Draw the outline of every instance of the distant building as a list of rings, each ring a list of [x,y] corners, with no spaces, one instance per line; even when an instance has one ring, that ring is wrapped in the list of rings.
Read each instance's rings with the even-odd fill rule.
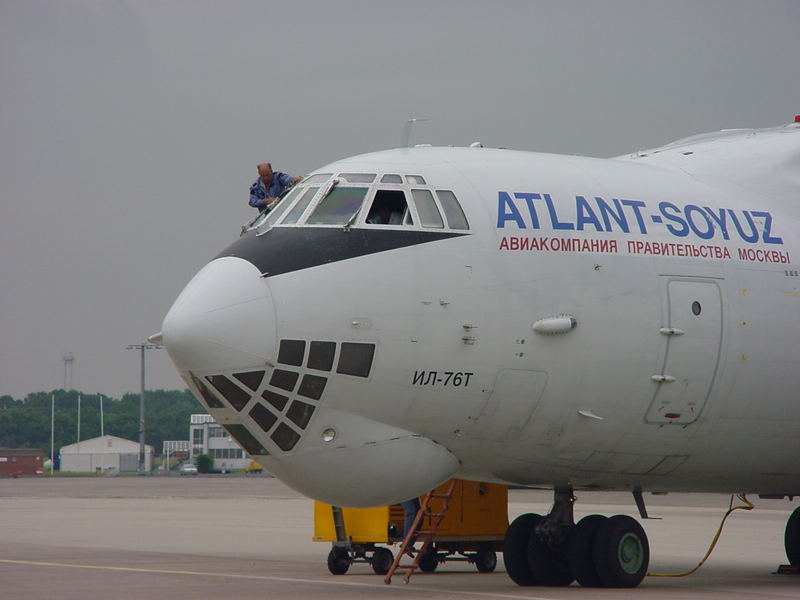
[[[224,470],[229,471],[243,469],[249,464],[250,460],[244,453],[242,449],[214,419],[209,414],[195,414],[191,416],[190,426],[191,460],[195,462],[197,455],[208,454],[214,459],[214,471]]]
[[[168,465],[170,469],[174,466],[188,460],[190,456],[190,442],[187,440],[164,440],[162,447],[162,460],[164,465]]]
[[[62,447],[60,451],[60,471],[65,472],[93,472],[114,470],[120,472],[138,472],[140,443],[110,435],[106,435]],[[152,470],[153,446],[145,445],[145,472]]]
[[[44,465],[44,457],[42,449],[16,448],[0,448],[0,476],[13,476],[33,474],[42,474]]]

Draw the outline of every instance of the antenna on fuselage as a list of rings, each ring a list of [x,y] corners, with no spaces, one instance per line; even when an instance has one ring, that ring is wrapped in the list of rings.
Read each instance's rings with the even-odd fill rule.
[[[414,123],[427,121],[430,119],[424,118],[411,118],[405,121],[402,136],[401,143],[401,147],[405,148],[409,147],[411,130]]]

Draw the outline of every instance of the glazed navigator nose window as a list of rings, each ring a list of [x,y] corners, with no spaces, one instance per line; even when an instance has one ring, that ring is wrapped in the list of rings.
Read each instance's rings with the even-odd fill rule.
[[[337,367],[337,373],[357,376],[362,377],[368,377],[370,373],[375,350],[375,344],[342,342],[339,360]]]

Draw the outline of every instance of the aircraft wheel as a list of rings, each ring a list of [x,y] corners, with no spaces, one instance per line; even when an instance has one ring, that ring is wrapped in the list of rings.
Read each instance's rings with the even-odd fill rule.
[[[351,561],[348,553],[345,549],[335,547],[330,550],[327,560],[327,565],[330,572],[335,575],[340,575],[344,574],[348,571]]]
[[[598,529],[592,546],[592,558],[600,580],[605,587],[624,588],[636,587],[646,574],[649,563],[649,546],[645,532],[637,521],[627,515],[617,515],[607,519]]]
[[[384,575],[388,573],[394,559],[393,553],[388,548],[376,548],[373,553],[371,559],[371,565],[374,572],[379,575]]]
[[[531,572],[540,585],[549,586],[568,586],[574,579],[570,569],[569,563],[566,555],[558,550],[550,548],[532,529],[529,537],[527,549],[527,556]]]
[[[418,564],[421,571],[426,572],[431,572],[435,571],[438,566],[439,562],[438,555],[433,548],[429,548],[427,552],[421,556]]]
[[[503,554],[506,571],[511,579],[520,586],[531,586],[539,584],[531,570],[528,559],[528,541],[536,524],[541,518],[539,514],[529,513],[518,516],[510,525],[505,533]]]
[[[603,585],[597,572],[592,556],[592,546],[598,530],[608,518],[602,515],[588,515],[578,522],[572,532],[569,544],[568,553],[569,562],[572,573],[579,584],[585,587],[599,587]]]
[[[497,556],[490,544],[481,544],[479,547],[475,556],[475,563],[479,572],[484,573],[490,573],[495,570],[497,562]]]
[[[785,531],[785,547],[788,560],[790,564],[796,566],[800,565],[800,507],[797,507],[792,513],[787,523]]]

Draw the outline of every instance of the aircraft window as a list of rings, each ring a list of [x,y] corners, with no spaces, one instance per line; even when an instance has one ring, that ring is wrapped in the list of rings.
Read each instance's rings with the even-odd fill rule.
[[[298,373],[279,369],[275,369],[270,381],[270,385],[291,392],[294,388],[299,377]]]
[[[209,408],[224,408],[224,404],[212,393],[202,381],[193,374],[189,373],[192,381],[198,389],[204,401]]]
[[[271,439],[284,451],[288,451],[292,449],[300,439],[300,435],[293,430],[284,423],[280,423],[271,436]]]
[[[402,225],[411,223],[404,223],[404,219],[408,213],[408,208],[405,195],[402,190],[378,190],[376,193],[366,221],[368,224],[387,225]]]
[[[270,410],[261,403],[257,403],[249,412],[249,414],[253,419],[265,432],[269,431],[278,419]]]
[[[257,215],[249,222],[242,227],[242,234],[249,230],[261,228],[265,224],[270,228],[275,224],[301,192],[305,189],[297,186],[289,186],[278,197],[278,201],[272,210],[261,212]]]
[[[267,220],[270,225],[274,224],[286,211],[290,207],[292,203],[305,189],[304,187],[293,186],[278,197],[278,201],[274,208],[269,212],[267,214]]]
[[[327,224],[344,224],[355,215],[360,208],[368,188],[356,187],[334,187],[327,196],[322,199],[305,223],[314,225]]]
[[[251,456],[268,455],[269,453],[257,439],[246,429],[244,425],[238,424],[223,424],[222,426],[226,429],[232,438],[236,440],[239,445]]]
[[[232,376],[253,391],[257,390],[264,376],[264,371],[251,371],[253,372],[236,373]]]
[[[413,185],[425,185],[426,183],[425,179],[421,176],[417,175],[407,175],[406,178],[407,183]]]
[[[402,183],[402,176],[395,174],[385,174],[381,179],[381,183]]]
[[[310,187],[306,192],[291,210],[283,221],[283,224],[293,224],[297,222],[319,189],[319,187]]]
[[[315,375],[306,374],[303,377],[302,381],[298,390],[298,394],[311,399],[318,400],[320,399],[325,387],[327,380],[326,378]]]
[[[432,193],[428,190],[418,190],[412,190],[412,195],[414,199],[421,223],[422,227],[437,228],[443,228],[444,226],[441,215],[435,203]]]
[[[262,398],[264,399],[281,412],[284,408],[288,400],[288,397],[278,394],[269,390],[265,390],[262,394]]]
[[[322,183],[328,180],[332,175],[331,173],[325,173],[321,174],[312,175],[303,180],[302,183],[307,184],[317,184]]]
[[[292,404],[286,414],[288,418],[302,429],[305,429],[314,412],[314,406],[297,400],[292,403]]]
[[[469,224],[459,203],[452,191],[437,190],[436,194],[444,211],[448,226],[452,229],[469,229]]]
[[[371,183],[376,179],[376,174],[360,173],[342,173],[337,177],[343,180],[350,183]]]
[[[371,369],[375,348],[374,344],[342,342],[341,351],[337,368],[337,373],[352,375],[363,377],[368,377]]]
[[[694,301],[691,308],[694,315],[698,316],[701,312],[701,306],[699,302],[695,301]]]
[[[241,411],[250,399],[250,395],[241,388],[226,377],[221,375],[205,377],[237,411]]]
[[[305,350],[305,341],[301,340],[289,340],[283,339],[280,343],[278,359],[279,363],[296,366],[302,366]]]
[[[333,365],[336,346],[335,342],[311,341],[310,346],[308,365],[309,368],[323,371],[330,371]]]

